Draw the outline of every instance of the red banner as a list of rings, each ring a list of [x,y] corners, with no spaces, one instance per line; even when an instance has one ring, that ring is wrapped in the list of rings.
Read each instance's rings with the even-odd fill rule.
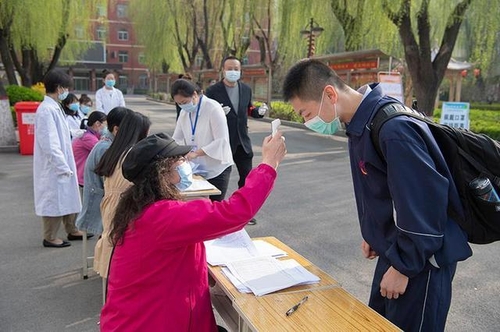
[[[368,61],[350,62],[339,63],[335,63],[328,65],[334,70],[342,70],[361,69],[370,69],[377,68],[378,66],[378,61],[376,60],[366,60]]]

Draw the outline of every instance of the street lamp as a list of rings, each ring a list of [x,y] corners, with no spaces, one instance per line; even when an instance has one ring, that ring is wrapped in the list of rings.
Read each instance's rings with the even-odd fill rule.
[[[301,31],[301,34],[308,39],[308,53],[307,57],[309,58],[314,55],[315,51],[315,38],[317,38],[324,30],[324,28],[320,27],[318,23],[314,22],[313,18],[311,18],[309,23],[304,30]]]

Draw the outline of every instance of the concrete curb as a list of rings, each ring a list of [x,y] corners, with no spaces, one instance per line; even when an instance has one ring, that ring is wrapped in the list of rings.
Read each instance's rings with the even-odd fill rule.
[[[0,153],[19,153],[19,146],[17,145],[13,146],[0,146]]]

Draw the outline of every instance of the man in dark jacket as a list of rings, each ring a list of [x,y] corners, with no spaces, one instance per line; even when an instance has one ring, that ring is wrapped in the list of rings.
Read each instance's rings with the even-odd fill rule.
[[[285,79],[283,88],[285,100],[290,101],[295,111],[304,118],[306,127],[321,134],[332,135],[339,129],[341,122],[346,123],[352,175],[359,219],[363,239],[361,247],[364,256],[369,259],[378,258],[369,303],[371,307],[405,331],[443,331],[451,300],[452,282],[458,261],[466,260],[472,253],[465,234],[447,212],[448,202],[461,211],[462,206],[453,180],[442,154],[427,125],[423,122],[413,118],[401,116],[391,119],[380,129],[380,145],[385,161],[379,156],[372,143],[369,126],[377,111],[389,103],[399,102],[383,94],[380,84],[365,85],[356,91],[345,84],[332,69],[320,61],[308,59],[298,63],[290,69]]]
[[[224,79],[217,83],[208,87],[205,93],[206,96],[219,102],[227,111],[226,115],[229,132],[230,143],[234,161],[238,170],[239,176],[238,187],[240,188],[245,184],[245,180],[252,167],[252,162],[253,154],[251,142],[248,133],[247,119],[249,115],[255,118],[262,118],[266,112],[266,108],[257,108],[252,105],[252,92],[250,87],[240,81],[241,73],[241,63],[236,57],[230,56],[223,60]],[[248,223],[252,225],[256,223],[254,218]]]

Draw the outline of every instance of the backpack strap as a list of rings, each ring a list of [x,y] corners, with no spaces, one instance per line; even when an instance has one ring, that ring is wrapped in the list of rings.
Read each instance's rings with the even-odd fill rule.
[[[385,160],[380,145],[380,131],[383,125],[389,120],[395,117],[403,115],[409,116],[420,120],[425,122],[429,122],[422,113],[398,103],[388,103],[378,110],[376,114],[373,118],[370,127],[369,125],[371,138],[375,148],[379,156],[383,160]]]

